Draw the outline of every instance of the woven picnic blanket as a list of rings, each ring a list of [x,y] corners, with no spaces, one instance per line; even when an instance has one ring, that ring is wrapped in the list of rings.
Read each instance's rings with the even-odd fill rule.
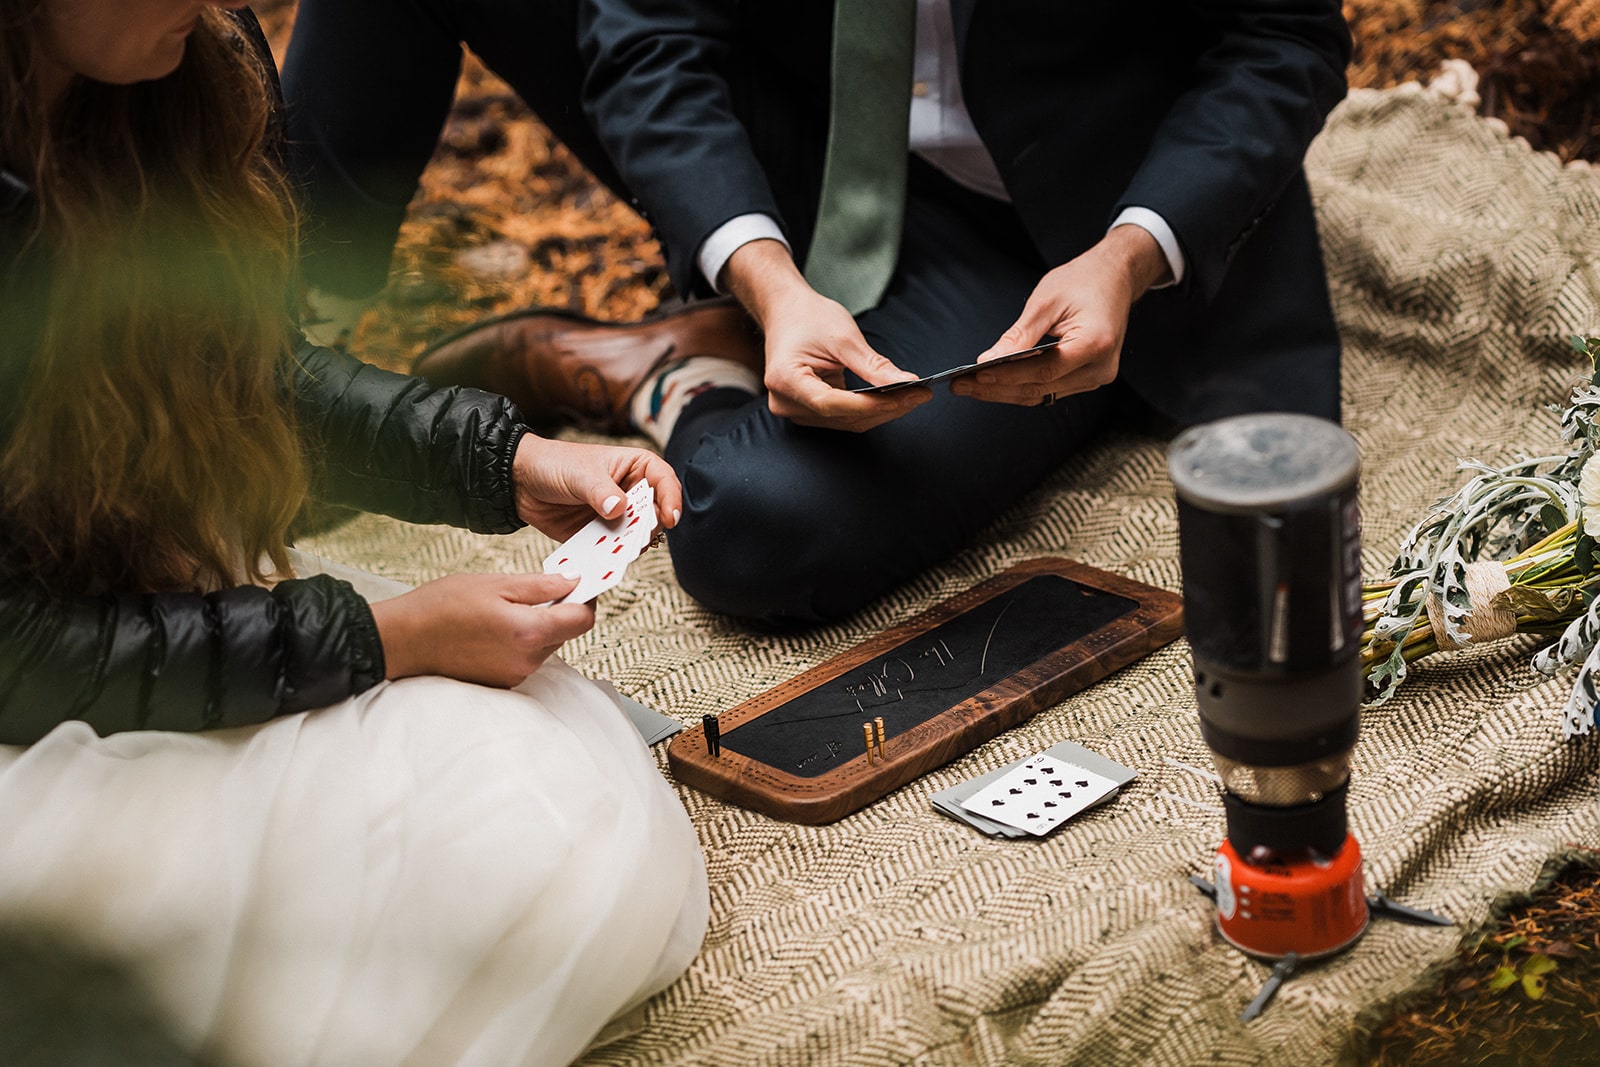
[[[1209,904],[1186,879],[1206,872],[1225,829],[1213,782],[1179,765],[1210,766],[1192,698],[1188,649],[1181,640],[848,818],[822,828],[784,824],[680,786],[708,860],[713,918],[701,954],[684,976],[647,1005],[633,1033],[591,1048],[584,1064],[949,1064],[1316,1064],[1339,1059],[1362,1010],[1404,992],[1426,965],[1452,956],[1464,929],[1485,920],[1496,895],[1531,887],[1547,860],[1568,844],[1600,845],[1596,738],[1562,742],[1559,715],[1569,683],[1539,679],[1529,668],[1530,639],[1516,639],[1423,661],[1392,702],[1364,713],[1349,799],[1351,824],[1365,852],[1368,888],[1457,919],[1456,930],[1375,922],[1353,949],[1296,975],[1257,1021],[1238,1018],[1269,972],[1219,939]],[[1365,573],[1383,573],[1403,531],[1460,481],[1459,457],[1495,462],[1557,450],[1558,422],[1546,406],[1564,400],[1582,367],[1565,338],[1600,328],[1600,171],[1559,165],[1442,94],[1413,87],[1355,94],[1336,112],[1308,158],[1343,342],[1345,423],[1362,447]],[[1083,453],[986,531],[968,550],[842,624],[789,636],[757,631],[700,609],[675,584],[666,552],[649,552],[600,603],[597,627],[563,653],[572,664],[686,724],[752,696],[1020,560],[1061,554],[1170,590],[1180,589],[1175,508],[1161,440],[1121,435]],[[1042,840],[992,840],[931,810],[929,794],[1069,738],[1140,772],[1115,800]],[[552,542],[533,532],[498,539],[365,517],[301,547],[412,583],[457,570],[537,569]]]

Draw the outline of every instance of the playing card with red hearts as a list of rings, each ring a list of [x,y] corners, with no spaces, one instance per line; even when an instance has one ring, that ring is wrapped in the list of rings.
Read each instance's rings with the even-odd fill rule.
[[[560,602],[565,603],[584,603],[620,583],[628,567],[649,544],[657,524],[652,491],[647,482],[641,481],[627,491],[627,506],[621,515],[613,519],[596,518],[588,523],[547,557],[544,562],[545,573],[579,573],[579,585]]]

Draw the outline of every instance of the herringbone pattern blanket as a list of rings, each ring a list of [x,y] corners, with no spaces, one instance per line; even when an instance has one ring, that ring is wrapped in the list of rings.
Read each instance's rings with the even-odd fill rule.
[[[1192,701],[1187,648],[1181,641],[847,819],[822,828],[786,825],[681,788],[705,851],[712,883],[712,923],[700,957],[680,980],[647,1006],[637,1032],[592,1049],[585,1064],[935,1064],[1317,1064],[1337,1059],[1361,1010],[1405,989],[1425,965],[1453,954],[1462,931],[1377,923],[1351,951],[1293,978],[1259,1021],[1237,1021],[1268,972],[1223,944],[1187,875],[1206,872],[1224,826],[1212,783],[1177,764],[1209,767]],[[1355,94],[1337,111],[1309,159],[1345,354],[1345,422],[1362,446],[1366,573],[1384,570],[1404,529],[1460,481],[1456,460],[1555,451],[1558,423],[1545,406],[1563,400],[1580,367],[1564,338],[1600,328],[1600,173],[1536,155],[1463,107],[1412,88]],[[1558,716],[1567,684],[1538,681],[1526,664],[1533,645],[1517,640],[1423,662],[1393,702],[1365,714],[1350,796],[1351,822],[1367,856],[1368,889],[1478,924],[1498,893],[1529,888],[1547,859],[1568,843],[1598,845],[1596,739],[1562,743]],[[1070,463],[957,557],[842,625],[790,637],[757,632],[700,610],[675,584],[665,552],[646,553],[625,584],[602,599],[598,626],[564,653],[571,663],[685,723],[731,706],[1021,559],[1064,554],[1163,588],[1179,589],[1175,510],[1160,440],[1128,436],[1109,440]],[[1140,772],[1119,798],[1042,841],[993,841],[932,811],[927,794],[1064,740],[1072,739]],[[456,570],[537,569],[551,542],[532,532],[497,540],[367,517],[302,547],[410,582]]]

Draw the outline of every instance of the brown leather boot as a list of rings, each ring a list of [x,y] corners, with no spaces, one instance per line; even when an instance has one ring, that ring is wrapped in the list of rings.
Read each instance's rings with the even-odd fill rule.
[[[605,322],[560,309],[532,308],[483,321],[434,343],[413,362],[412,371],[439,386],[468,385],[501,394],[514,401],[531,423],[569,423],[588,430],[618,434],[634,432],[629,413],[630,398],[650,373],[666,364],[692,356],[715,356],[751,366],[759,378],[765,369],[761,339],[753,323],[733,299],[720,299],[680,306],[633,323]]]

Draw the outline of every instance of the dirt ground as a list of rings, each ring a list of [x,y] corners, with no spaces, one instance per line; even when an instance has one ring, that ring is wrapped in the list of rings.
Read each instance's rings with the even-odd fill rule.
[[[534,304],[568,308],[604,318],[634,319],[654,308],[669,288],[657,246],[639,218],[595,183],[499,80],[469,58],[449,120],[399,240],[389,286],[358,331],[351,349],[373,362],[402,370],[431,337],[484,316]],[[1600,1064],[1600,966],[1600,868],[1597,864],[1577,863],[1470,943],[1425,991],[1381,1021],[1350,1055],[1359,1062],[1382,1064]],[[1600,164],[1600,0],[1348,0],[1345,7],[1356,43],[1351,86],[1380,88],[1431,77],[1444,59],[1463,58],[1479,72],[1482,109],[1539,149]],[[292,27],[295,0],[261,0],[255,5],[280,55]]]

